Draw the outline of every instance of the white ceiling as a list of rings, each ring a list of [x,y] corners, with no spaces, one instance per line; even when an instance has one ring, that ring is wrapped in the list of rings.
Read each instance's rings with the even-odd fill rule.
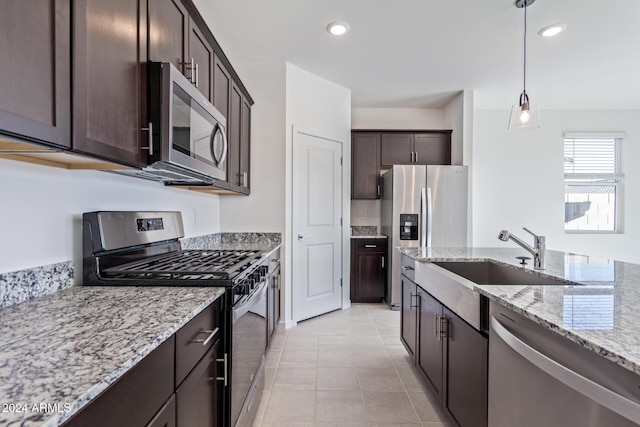
[[[194,0],[231,62],[291,62],[299,67],[350,89],[353,107],[436,108],[445,106],[455,94],[464,89],[474,89],[476,108],[508,108],[517,101],[522,88],[523,10],[515,7],[515,0]],[[540,109],[640,109],[640,0],[537,0],[528,10],[527,92]],[[338,20],[348,21],[352,30],[342,38],[331,37],[325,30],[327,23]],[[567,23],[568,29],[555,38],[545,39],[536,34],[540,28],[555,22]]]

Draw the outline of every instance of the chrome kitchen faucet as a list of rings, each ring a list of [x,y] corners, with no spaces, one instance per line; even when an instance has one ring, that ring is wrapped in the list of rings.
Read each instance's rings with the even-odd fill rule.
[[[499,239],[506,242],[510,239],[532,254],[534,258],[534,269],[541,270],[545,269],[545,262],[544,254],[546,247],[545,236],[539,236],[523,226],[523,229],[534,237],[534,245],[533,247],[529,245],[516,236],[510,233],[506,230],[501,230],[498,236]]]

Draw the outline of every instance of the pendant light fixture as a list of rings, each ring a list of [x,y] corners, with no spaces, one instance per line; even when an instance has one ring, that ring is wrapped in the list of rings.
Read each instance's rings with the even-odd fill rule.
[[[520,95],[518,104],[514,104],[511,111],[508,128],[509,131],[523,129],[532,129],[540,127],[539,113],[535,107],[530,102],[528,94],[526,92],[526,68],[527,28],[527,8],[535,2],[535,0],[517,0],[515,4],[517,8],[524,8],[524,32],[523,43],[524,47],[523,52],[523,90]]]

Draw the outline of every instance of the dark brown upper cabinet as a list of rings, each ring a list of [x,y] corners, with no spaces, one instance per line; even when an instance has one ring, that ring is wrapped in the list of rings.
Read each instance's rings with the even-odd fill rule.
[[[381,132],[381,146],[380,163],[382,168],[388,168],[395,164],[406,165],[416,164],[417,165],[442,165],[451,164],[451,131],[415,132],[401,132]]]
[[[380,199],[380,133],[370,132],[352,132],[352,171],[351,194],[352,199]]]
[[[159,62],[170,62],[177,68],[196,86],[209,102],[213,102],[213,76],[214,50],[205,35],[192,18],[181,0],[151,0],[149,8],[149,60]]]
[[[70,0],[57,0],[44,2],[39,0],[3,1],[0,14],[0,54],[3,58],[0,63],[0,132],[34,141],[53,144],[64,147],[71,147],[71,84],[70,63],[71,27],[70,23],[71,11]]]
[[[246,194],[250,193],[250,134],[251,112],[251,105],[248,99],[244,96],[239,88],[233,83],[231,87],[231,93],[229,107],[229,114],[227,118],[229,147],[228,156],[228,174],[230,189],[234,191]]]
[[[190,23],[190,18],[186,9],[180,0],[151,0],[149,3],[149,60],[156,62],[170,62],[179,70],[184,74],[187,61],[188,47],[188,31]]]
[[[146,126],[146,78],[141,58],[147,58],[147,17],[146,1],[140,0],[78,0],[74,2],[73,21],[73,73],[74,77],[73,106],[73,150],[132,166],[140,166],[142,162],[141,140],[147,141]]]
[[[222,62],[220,60],[216,55],[213,70],[213,79],[214,99],[213,103],[217,110],[228,120],[229,116],[229,104],[232,80],[229,72]]]

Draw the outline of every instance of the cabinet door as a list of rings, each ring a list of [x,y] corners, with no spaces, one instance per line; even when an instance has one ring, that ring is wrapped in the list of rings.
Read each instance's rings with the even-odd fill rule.
[[[242,185],[241,191],[247,195],[250,191],[250,162],[251,140],[251,106],[244,95],[242,99],[241,116],[240,154],[240,174]]]
[[[413,133],[381,133],[381,153],[380,162],[382,167],[389,167],[395,164],[406,165],[413,164]]]
[[[213,72],[214,56],[213,49],[193,20],[189,19],[189,30],[188,42],[189,50],[189,60],[193,59],[195,69],[186,75],[192,75],[192,80],[201,93],[205,96],[207,100],[213,103]]]
[[[380,133],[353,132],[352,137],[352,199],[380,199]]]
[[[218,340],[199,362],[194,369],[176,391],[177,415],[177,427],[208,427],[221,425],[222,405],[220,401],[222,397],[220,385],[224,386],[223,382],[215,379],[224,377],[224,372],[217,372],[224,368],[216,359],[221,359],[222,340]]]
[[[386,283],[385,252],[380,250],[386,248],[386,241],[379,239],[352,239],[352,253],[351,298],[351,302],[379,302],[384,298],[385,284]]]
[[[189,16],[187,11],[180,0],[151,0],[149,4],[149,61],[170,62],[179,70],[184,73],[185,72],[184,65],[186,61],[186,55],[188,51],[188,36]]]
[[[242,190],[242,178],[240,174],[240,147],[242,103],[242,95],[239,89],[232,83],[230,95],[229,112],[227,119],[228,157],[227,163],[228,173],[228,179],[231,190],[238,191]]]
[[[451,134],[416,134],[414,137],[414,142],[415,160],[416,164],[429,165],[451,165]]]
[[[2,1],[0,19],[0,71],[0,132],[11,134],[67,147],[71,146],[71,103],[70,44],[71,40],[70,27],[70,17],[71,9],[69,0],[57,0],[44,2],[40,0],[22,0],[18,1]]]
[[[417,285],[404,276],[401,276],[402,295],[401,316],[401,339],[411,357],[415,360],[417,323],[417,304],[416,300],[417,296]]]
[[[444,315],[448,323],[447,333],[448,337],[447,356],[446,366],[447,388],[444,405],[448,411],[456,420],[461,427],[487,427],[488,389],[488,339],[470,326],[454,313],[445,308]]]
[[[442,404],[443,392],[443,350],[445,346],[443,344],[443,339],[440,333],[440,319],[442,316],[442,305],[429,294],[418,287],[417,294],[418,292],[420,302],[419,327],[419,342],[418,365],[431,385],[438,401]]]
[[[229,125],[228,121],[229,117],[229,103],[231,87],[231,76],[226,68],[216,55],[214,66],[214,101],[213,103],[217,110],[221,112],[223,116],[227,119],[227,126]]]
[[[146,45],[146,1],[116,0],[78,0],[74,2],[73,37],[74,46],[73,55],[74,88],[73,97],[73,150],[134,166],[141,166],[141,123],[146,123],[144,115],[144,103],[146,99],[146,85],[139,58],[147,58]]]
[[[176,411],[175,394],[173,394],[169,400],[165,404],[162,408],[147,425],[146,427],[176,427]]]

